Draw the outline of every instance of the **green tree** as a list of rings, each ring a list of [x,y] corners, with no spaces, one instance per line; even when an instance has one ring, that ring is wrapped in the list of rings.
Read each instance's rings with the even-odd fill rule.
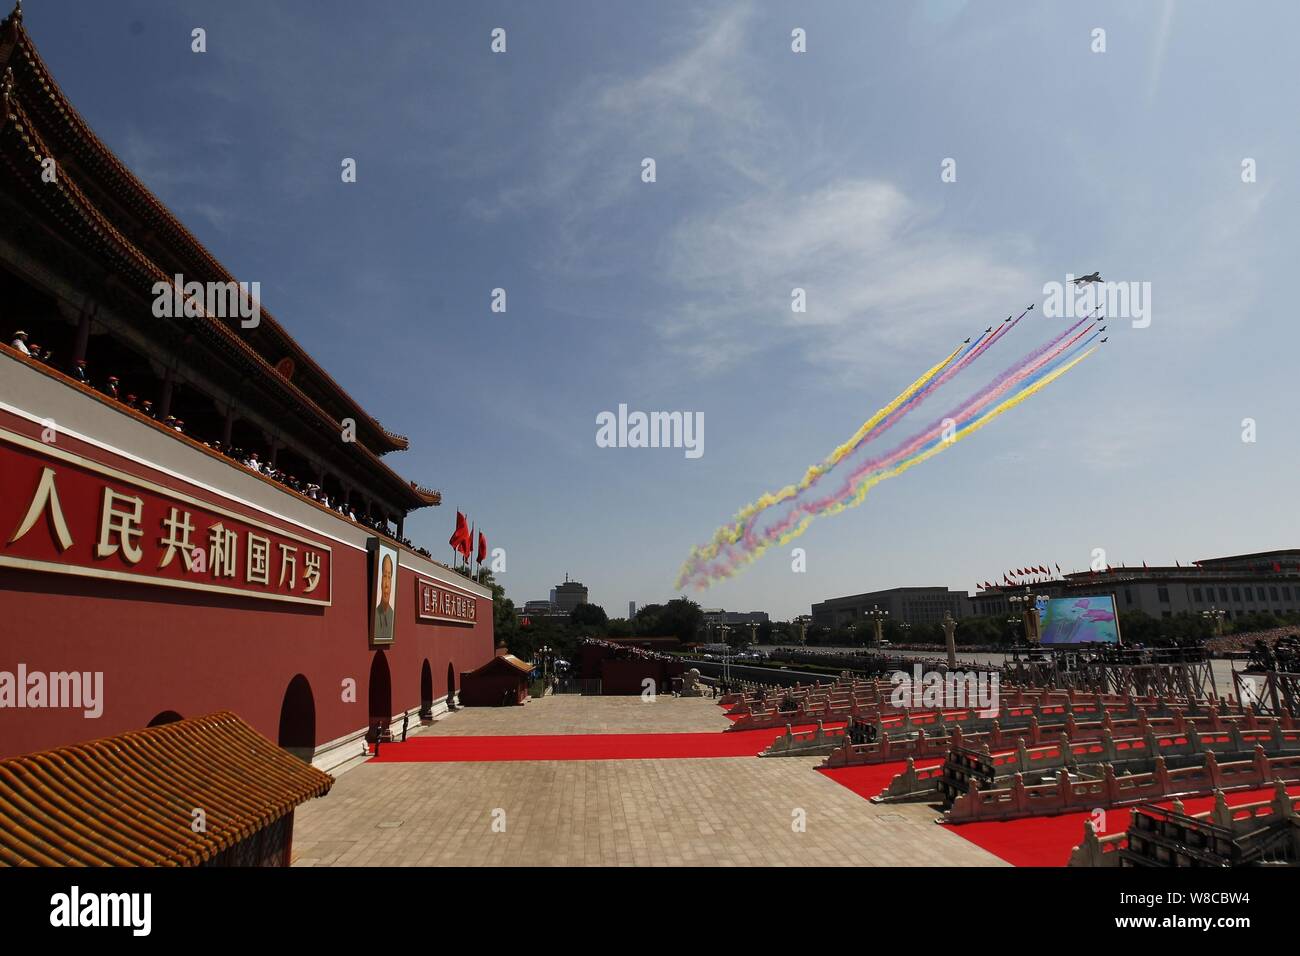
[[[570,621],[576,628],[591,628],[603,630],[608,622],[607,614],[600,605],[585,603],[576,606],[570,614]]]
[[[605,630],[607,635],[612,638],[619,638],[630,637],[634,635],[633,623],[623,618],[613,618],[607,622]]]
[[[675,636],[684,644],[698,642],[703,622],[703,613],[698,604],[685,598],[676,598],[662,605],[650,604],[638,610],[635,620],[635,631],[638,636]]]

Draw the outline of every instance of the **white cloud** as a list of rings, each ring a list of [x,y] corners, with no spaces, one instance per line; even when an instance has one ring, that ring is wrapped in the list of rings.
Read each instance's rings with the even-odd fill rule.
[[[1024,243],[1015,239],[964,235],[944,225],[935,210],[922,207],[888,182],[872,179],[842,179],[809,191],[777,191],[687,219],[673,231],[662,258],[664,278],[681,289],[681,306],[660,325],[664,334],[692,360],[706,354],[713,369],[765,347],[788,348],[814,364],[850,372],[887,350],[889,359],[922,343],[954,344],[980,324],[999,321],[1033,285],[1023,270],[1003,263],[1023,252]],[[808,302],[806,314],[791,311],[791,289],[805,288]]]

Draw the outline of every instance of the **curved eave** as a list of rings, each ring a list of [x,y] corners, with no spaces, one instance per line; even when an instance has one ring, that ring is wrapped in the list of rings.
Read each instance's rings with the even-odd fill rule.
[[[114,227],[87,198],[73,178],[64,172],[52,183],[41,182],[41,159],[50,153],[16,94],[9,90],[0,100],[0,152],[18,182],[61,228],[60,232],[75,236],[87,254],[110,265],[110,272],[126,275],[126,288],[149,289],[155,281],[170,282],[171,278]],[[287,400],[333,432],[338,433],[341,425],[277,372],[226,324],[205,313],[195,326],[207,340],[276,388]],[[359,442],[347,443],[398,504],[414,509],[440,503],[440,495],[421,491],[390,468],[380,457]]]
[[[59,145],[68,148],[85,168],[94,172],[105,188],[160,236],[188,254],[188,258],[207,270],[206,280],[229,282],[237,281],[165,205],[133,174],[99,138],[61,90],[23,26],[20,11],[16,11],[0,25],[0,69],[17,61],[30,73],[32,83],[20,82],[20,93],[34,84],[42,94],[32,106],[62,129],[62,135],[54,133]],[[280,339],[285,350],[343,404],[355,418],[363,422],[380,452],[407,450],[409,443],[404,437],[388,431],[356,402],[266,310],[261,309],[262,322]],[[37,104],[48,105],[52,117]]]

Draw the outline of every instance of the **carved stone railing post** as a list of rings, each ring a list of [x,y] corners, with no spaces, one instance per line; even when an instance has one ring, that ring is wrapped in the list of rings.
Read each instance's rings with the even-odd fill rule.
[[[1014,775],[1011,789],[1012,799],[1012,806],[1014,813],[1018,816],[1024,815],[1028,810],[1028,798],[1022,773],[1018,772]]]
[[[1113,765],[1108,763],[1103,766],[1103,780],[1105,796],[1108,805],[1112,805],[1116,803],[1120,800],[1120,789]]]
[[[1068,866],[1094,867],[1102,866],[1103,853],[1100,840],[1091,819],[1084,819],[1084,837],[1080,844],[1073,849]]]
[[[1057,806],[1063,808],[1070,806],[1073,791],[1073,787],[1068,770],[1064,767],[1058,771],[1056,781],[1057,788],[1056,797]]]
[[[1220,767],[1216,756],[1212,750],[1205,753],[1205,769],[1207,773],[1210,785],[1215,788],[1221,787],[1222,783],[1222,776]]]
[[[1167,767],[1166,762],[1163,756],[1157,756],[1154,761],[1154,768],[1152,774],[1153,781],[1156,786],[1157,795],[1166,796],[1172,792],[1173,786]]]
[[[1231,831],[1233,827],[1233,813],[1226,800],[1226,796],[1222,790],[1216,787],[1214,791],[1214,807],[1212,813],[1212,818],[1215,824]]]
[[[1242,732],[1236,721],[1227,725],[1227,731],[1229,738],[1231,748],[1233,752],[1239,752],[1245,749],[1245,744],[1242,737]]]
[[[1270,761],[1262,745],[1256,743],[1253,754],[1253,762],[1257,786],[1262,787],[1267,785],[1272,776]]]
[[[1278,778],[1273,781],[1274,793],[1272,800],[1273,813],[1288,819],[1294,819],[1298,816],[1294,806],[1295,798],[1288,793],[1285,782]]]

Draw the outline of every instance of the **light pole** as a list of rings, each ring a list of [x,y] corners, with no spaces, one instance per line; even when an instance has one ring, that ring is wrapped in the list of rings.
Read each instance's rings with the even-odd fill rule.
[[[1201,612],[1201,616],[1206,619],[1213,620],[1213,625],[1216,636],[1223,636],[1223,622],[1225,615],[1225,611],[1214,606],[1211,609]]]
[[[1029,587],[1025,587],[1023,595],[1010,595],[1008,600],[1019,614],[1024,631],[1025,640],[1027,644],[1037,644],[1039,640],[1039,624],[1037,608],[1037,602],[1041,600],[1047,600],[1046,596],[1034,595]]]
[[[948,660],[948,665],[951,670],[956,670],[956,658],[955,635],[956,622],[953,618],[949,610],[945,610],[945,614],[942,624],[945,635]]]
[[[857,627],[856,623],[851,622],[846,627],[850,636],[850,646],[856,646],[856,631]]]
[[[882,610],[877,606],[873,605],[872,609],[867,616],[873,619],[874,629],[875,645],[877,649],[881,648],[883,640],[883,621],[890,613],[886,610]]]
[[[727,640],[727,634],[732,629],[724,623],[719,623],[718,628],[721,636],[723,663],[723,678],[725,683],[730,685],[731,676],[730,669],[730,649]]]

